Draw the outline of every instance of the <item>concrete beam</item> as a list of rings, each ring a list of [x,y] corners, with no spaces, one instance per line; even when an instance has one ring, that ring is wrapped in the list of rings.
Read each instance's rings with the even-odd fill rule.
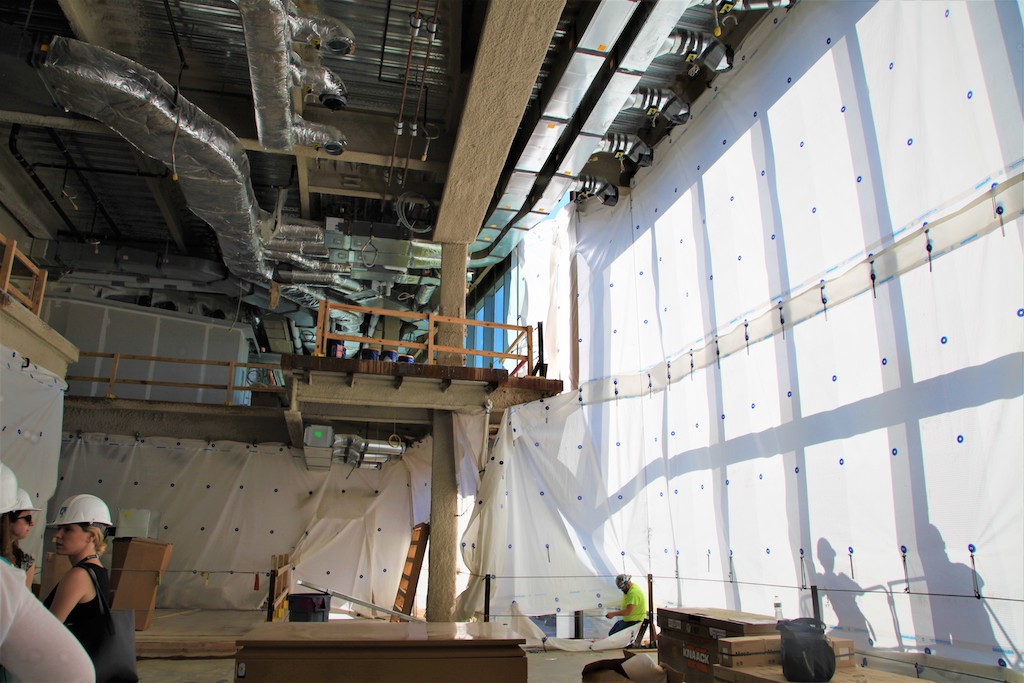
[[[474,241],[483,221],[510,148],[518,129],[565,2],[561,0],[492,0],[488,10],[449,171],[448,178],[434,236],[434,241],[467,244]]]
[[[168,177],[147,177],[144,180],[158,207],[172,239],[182,254],[188,253],[184,237],[184,227],[177,209],[168,184],[174,182]],[[132,145],[131,150],[140,171],[147,173],[161,173],[167,169],[163,164],[143,154]]]

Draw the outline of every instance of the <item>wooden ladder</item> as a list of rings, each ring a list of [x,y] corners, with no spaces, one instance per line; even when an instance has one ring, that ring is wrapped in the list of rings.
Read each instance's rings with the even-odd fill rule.
[[[401,579],[394,603],[393,610],[411,616],[418,582],[421,572],[430,526],[426,523],[422,523],[415,526],[412,531],[411,540]],[[402,621],[399,617],[391,616],[390,622],[398,622]]]

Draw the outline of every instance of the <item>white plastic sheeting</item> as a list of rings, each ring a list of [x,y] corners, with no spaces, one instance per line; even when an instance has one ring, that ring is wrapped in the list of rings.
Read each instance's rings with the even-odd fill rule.
[[[414,504],[409,488],[420,479],[411,477],[404,461],[418,462],[429,457],[429,444],[411,447],[403,460],[378,470],[354,469],[337,462],[330,470],[306,470],[301,452],[281,444],[210,443],[197,439],[145,438],[100,434],[65,434],[56,501],[74,493],[92,493],[107,502],[116,517],[117,509],[150,509],[160,512],[159,538],[174,544],[170,565],[158,592],[158,606],[218,609],[254,609],[260,607],[267,594],[271,554],[294,553],[294,578],[388,607],[393,604],[409,544]]]
[[[26,490],[37,506],[44,509],[54,490],[59,456],[64,393],[67,387],[62,378],[39,366],[9,347],[0,345],[0,460],[15,472],[20,487]],[[37,518],[36,525],[26,540],[19,545],[38,560],[42,557],[42,525]]]
[[[657,606],[717,606],[771,614],[776,595],[787,617],[811,614],[809,586],[822,589],[825,621],[862,648],[929,653],[1024,670],[1024,457],[1024,274],[1019,178],[1024,148],[1020,6],[1001,2],[804,3],[770,15],[736,55],[736,70],[715,80],[716,92],[696,103],[693,120],[657,147],[655,166],[638,174],[633,192],[616,206],[574,216],[580,386],[576,391],[509,411],[481,482],[480,501],[463,541],[466,561],[474,577],[458,605],[460,617],[482,610],[484,575],[493,575],[491,610],[500,615],[597,612],[618,604],[614,574],[652,575]],[[801,296],[816,298],[819,314],[743,340],[744,325]],[[905,243],[920,255],[894,257],[891,275],[868,282],[872,256]],[[928,263],[929,224],[958,225]],[[862,277],[861,293],[829,302],[830,287]],[[959,213],[978,199],[985,215]],[[727,332],[740,342],[716,354]]]

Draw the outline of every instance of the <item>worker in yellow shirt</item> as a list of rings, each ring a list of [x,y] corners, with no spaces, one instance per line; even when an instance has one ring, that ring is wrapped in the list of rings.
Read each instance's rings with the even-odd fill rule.
[[[624,594],[622,606],[620,610],[608,612],[605,616],[610,619],[618,617],[620,618],[612,627],[609,632],[609,636],[643,621],[646,612],[645,608],[646,600],[644,595],[640,588],[632,582],[630,575],[620,574],[615,579],[616,585]]]

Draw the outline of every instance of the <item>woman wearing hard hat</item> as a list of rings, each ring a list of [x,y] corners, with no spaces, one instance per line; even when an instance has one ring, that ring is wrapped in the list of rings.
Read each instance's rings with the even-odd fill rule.
[[[0,515],[0,556],[13,566],[24,571],[26,575],[26,585],[31,588],[35,570],[35,559],[20,548],[18,543],[26,538],[34,525],[35,518],[40,509],[33,506],[29,494],[23,489],[18,489],[15,504],[15,509]]]
[[[53,538],[56,554],[68,556],[72,566],[42,603],[73,632],[88,652],[94,652],[104,637],[107,626],[108,618],[102,609],[96,586],[103,591],[108,605],[110,601],[109,575],[98,559],[106,547],[106,533],[112,522],[107,505],[100,499],[87,493],[69,497],[61,504],[54,520],[46,526],[56,528]]]
[[[25,586],[22,572],[12,567],[5,558],[0,557],[0,662],[0,680],[4,680],[6,671],[24,681],[50,681],[56,683],[92,683],[95,679],[93,665],[81,645],[69,631],[43,607]],[[16,478],[12,470],[0,462],[0,515],[6,515],[23,503],[19,498]]]

